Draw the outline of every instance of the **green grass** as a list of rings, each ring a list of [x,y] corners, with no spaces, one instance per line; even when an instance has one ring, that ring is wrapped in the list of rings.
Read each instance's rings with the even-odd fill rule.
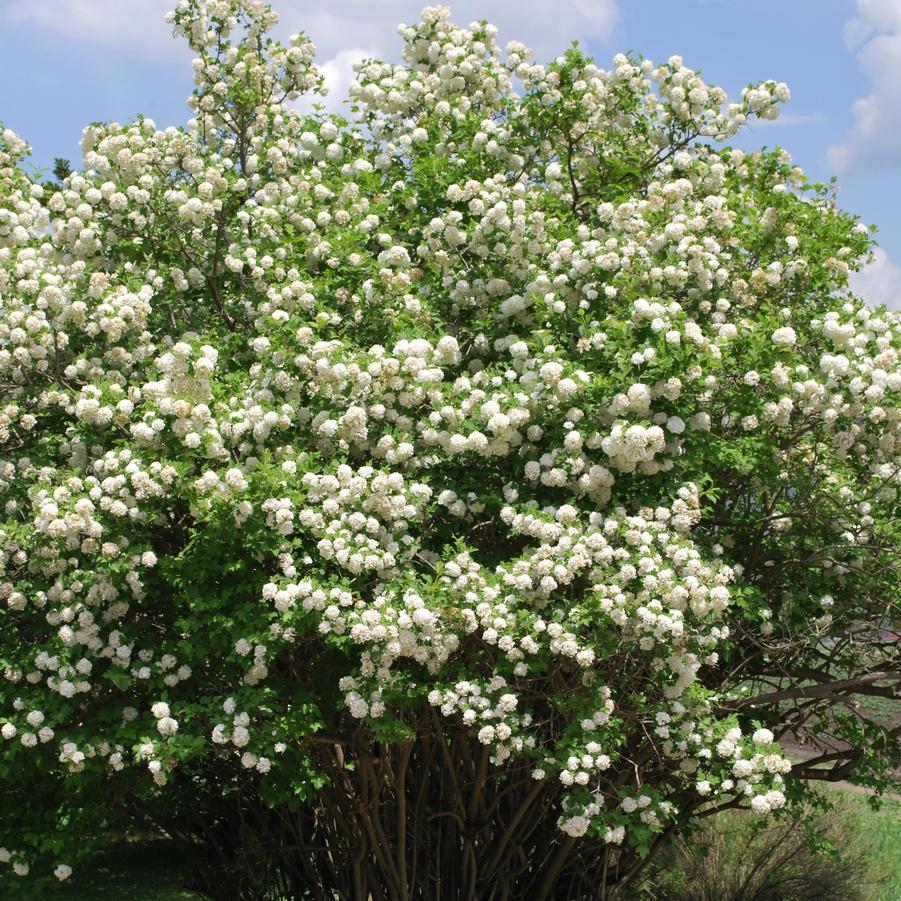
[[[901,700],[893,698],[886,698],[877,696],[853,695],[853,699],[860,703],[861,707],[874,719],[878,722],[890,725],[901,722]]]
[[[884,880],[875,890],[871,901],[901,901],[901,801],[884,801],[878,811],[871,808],[865,795],[842,792],[844,806],[852,813],[855,826],[854,833],[848,838],[864,854],[876,877]]]

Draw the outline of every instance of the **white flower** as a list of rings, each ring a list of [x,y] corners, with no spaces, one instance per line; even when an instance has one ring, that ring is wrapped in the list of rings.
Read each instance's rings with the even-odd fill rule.
[[[174,719],[168,716],[163,716],[157,723],[157,728],[161,736],[166,737],[174,735],[179,730],[178,722]]]
[[[491,743],[495,737],[495,728],[489,725],[481,728],[478,733],[478,738],[479,742],[486,745]]]
[[[771,338],[774,344],[781,347],[791,347],[796,343],[797,337],[793,328],[789,327],[782,327],[775,330],[772,334]]]

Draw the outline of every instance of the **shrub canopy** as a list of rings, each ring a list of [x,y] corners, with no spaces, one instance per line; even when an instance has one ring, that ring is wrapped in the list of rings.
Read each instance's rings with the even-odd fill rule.
[[[898,654],[878,629],[897,610],[901,439],[901,319],[866,306],[847,286],[872,247],[869,231],[778,149],[748,153],[725,144],[748,120],[774,118],[788,88],[771,81],[748,87],[733,105],[675,56],[663,65],[620,55],[604,70],[575,47],[543,66],[517,41],[500,50],[491,25],[455,26],[441,6],[401,30],[404,63],[361,62],[345,116],[297,111],[297,97],[322,90],[308,39],[274,40],[275,14],[254,0],[181,0],[169,19],[197,56],[189,125],[163,128],[146,118],[85,128],[83,167],[43,186],[21,166],[29,147],[8,129],[0,141],[0,598],[0,782],[12,813],[0,825],[4,873],[62,876],[105,826],[146,816],[189,840],[235,837],[246,862],[255,829],[260,861],[295,842],[271,868],[290,897],[581,897],[627,883],[659,839],[726,805],[773,812],[802,799],[805,779],[845,778],[884,787],[898,758],[897,730],[849,698],[898,692]],[[813,738],[820,755],[792,769],[777,740]],[[228,884],[218,897],[261,897],[262,889]]]

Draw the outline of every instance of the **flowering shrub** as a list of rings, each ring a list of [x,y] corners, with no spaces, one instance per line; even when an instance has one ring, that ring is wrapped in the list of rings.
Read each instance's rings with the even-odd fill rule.
[[[219,898],[260,897],[276,885],[289,898],[594,898],[627,885],[662,839],[727,806],[771,813],[803,800],[805,780],[846,778],[882,788],[898,760],[897,733],[849,702],[849,694],[897,695],[901,667],[891,645],[854,637],[897,609],[901,430],[901,318],[856,299],[846,283],[872,247],[868,231],[777,149],[747,154],[724,144],[751,118],[774,118],[788,88],[770,81],[747,88],[733,105],[675,56],[662,66],[618,55],[606,71],[575,49],[542,66],[517,41],[500,50],[491,25],[455,26],[441,6],[401,30],[404,64],[363,61],[350,90],[352,118],[295,110],[298,95],[322,90],[308,39],[273,40],[274,12],[253,0],[181,0],[168,19],[197,55],[189,126],[93,124],[83,132],[84,167],[50,188],[24,173],[27,144],[7,129],[0,142],[0,493],[2,497],[0,772],[8,814],[0,827],[2,879],[65,877],[110,825],[150,820],[203,850],[209,891]],[[821,753],[793,769],[777,740],[811,737]]]

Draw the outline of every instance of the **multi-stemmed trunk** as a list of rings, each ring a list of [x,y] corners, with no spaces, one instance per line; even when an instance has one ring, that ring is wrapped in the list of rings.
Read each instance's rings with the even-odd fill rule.
[[[309,798],[295,805],[265,803],[250,781],[208,782],[184,806],[157,820],[170,835],[185,842],[195,859],[195,885],[219,901],[310,899],[360,901],[518,901],[522,899],[615,899],[634,880],[646,860],[628,849],[604,844],[597,836],[574,839],[558,829],[559,793],[552,781],[536,781],[525,761],[497,767],[489,762],[489,752],[464,731],[450,732],[438,725],[415,739],[386,744],[364,740],[361,732],[345,743],[322,737],[317,756],[323,771],[332,777]]]

